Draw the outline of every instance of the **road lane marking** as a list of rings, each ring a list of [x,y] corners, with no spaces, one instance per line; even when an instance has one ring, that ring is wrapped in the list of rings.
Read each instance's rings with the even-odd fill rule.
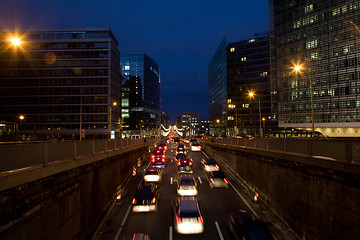
[[[172,240],[173,238],[173,228],[171,225],[169,228],[169,240]]]
[[[173,184],[173,177],[171,177],[170,180],[170,184]]]
[[[206,156],[204,157],[209,158],[205,153],[205,152],[201,150],[201,152]]]
[[[243,201],[251,211],[257,219],[260,219],[258,215],[257,214],[253,209],[247,202],[237,189],[233,186],[233,185],[229,180],[229,183],[231,186],[235,191],[238,195]]]
[[[202,184],[202,182],[200,176],[198,176],[199,183]]]
[[[222,233],[219,226],[218,222],[215,222],[216,227],[220,238],[222,240],[224,240]]]
[[[132,206],[132,204],[130,204],[129,209],[128,207],[127,213],[126,213],[122,222],[118,230],[114,239],[114,240],[118,240],[120,235],[125,223],[127,218]]]

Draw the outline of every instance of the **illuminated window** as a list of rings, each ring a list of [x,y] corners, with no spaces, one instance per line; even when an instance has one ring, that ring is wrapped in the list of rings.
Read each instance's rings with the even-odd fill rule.
[[[242,104],[242,107],[245,108],[249,108],[249,104]]]
[[[234,120],[234,117],[232,116],[228,116],[228,120]]]
[[[230,52],[234,52],[235,50],[235,48],[230,48]]]
[[[257,40],[253,39],[251,39],[247,42],[251,42],[249,43],[254,42]]]
[[[227,103],[230,104],[231,103],[231,99],[227,99]]]
[[[125,66],[125,70],[130,70],[130,66]]]
[[[245,62],[243,61],[246,61],[246,57],[242,57],[241,60],[241,61]]]
[[[313,11],[313,4],[309,4],[311,5],[307,5],[305,8],[305,13],[307,13]]]
[[[318,47],[317,46],[318,41],[317,40],[313,40],[311,41],[310,41],[306,43],[306,49],[310,49]]]
[[[268,72],[264,72],[260,73],[260,76],[263,77],[268,76]]]

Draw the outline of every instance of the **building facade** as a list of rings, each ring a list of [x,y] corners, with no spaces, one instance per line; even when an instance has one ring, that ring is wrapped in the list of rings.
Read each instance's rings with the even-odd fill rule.
[[[123,77],[123,81],[129,88],[129,98],[122,100],[123,104],[128,104],[128,107],[123,105],[123,109],[128,109],[128,114],[123,112],[124,125],[129,126],[129,133],[138,134],[145,136],[156,135],[160,134],[161,116],[161,101],[160,88],[161,84],[160,77],[160,70],[156,62],[147,55],[145,54],[131,54],[127,57],[121,58],[121,64]]]
[[[232,136],[238,134],[259,135],[260,131],[265,134],[265,127],[270,128],[277,124],[271,114],[270,82],[269,83],[270,67],[269,40],[268,35],[260,36],[251,39],[227,44],[226,48],[227,84],[227,121],[228,135]],[[249,96],[250,92],[254,93],[254,98]]]
[[[265,35],[246,40],[227,44],[226,38],[223,39],[218,48],[209,65],[209,78],[210,134],[218,136],[234,136],[239,134],[254,135],[265,134],[265,129],[277,125],[271,112],[271,101],[269,77],[270,73],[269,38]],[[253,98],[249,97],[250,91],[254,94]]]
[[[120,54],[118,48],[118,43],[110,29],[103,28],[99,29],[70,29],[29,31],[16,33],[21,40],[21,44],[17,47],[10,45],[7,39],[11,33],[5,32],[0,33],[1,48],[0,59],[0,117],[2,121],[14,122],[18,123],[18,134],[41,137],[75,139],[93,137],[105,138],[110,136],[110,125],[113,131],[117,129],[120,118],[120,107],[113,106],[113,102],[119,102],[121,94]],[[19,115],[24,117],[20,120]]]
[[[184,112],[181,116],[181,128],[183,129],[184,137],[192,137],[196,135],[196,129],[198,128],[199,120],[199,113],[195,112]]]
[[[226,66],[226,37],[224,37],[212,58],[208,66],[209,93],[209,110],[210,132],[214,135],[215,130],[224,129],[226,121],[227,105],[227,89]],[[225,130],[224,132],[221,134],[225,134]]]
[[[360,78],[359,74],[360,32],[358,27],[360,23],[360,5],[359,1],[350,0],[340,1],[316,0],[312,1],[299,1],[273,0],[269,3],[270,20],[271,78],[272,98],[274,105],[274,109],[279,121],[279,126],[311,130],[314,125],[314,130],[329,136],[340,137],[360,136]],[[299,72],[294,71],[294,64],[303,66]]]

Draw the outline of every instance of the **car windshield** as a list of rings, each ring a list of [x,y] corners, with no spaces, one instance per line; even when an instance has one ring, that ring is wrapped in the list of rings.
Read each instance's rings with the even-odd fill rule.
[[[201,145],[197,142],[194,142],[193,141],[192,146],[198,146]]]
[[[154,170],[147,170],[146,173],[146,175],[158,175],[158,171]]]
[[[136,199],[140,200],[151,199],[155,196],[154,195],[151,189],[151,186],[140,186],[137,192],[136,193]]]

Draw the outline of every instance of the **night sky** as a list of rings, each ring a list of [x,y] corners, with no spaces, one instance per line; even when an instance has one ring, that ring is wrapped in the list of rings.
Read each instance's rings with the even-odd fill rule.
[[[222,39],[226,34],[228,43],[252,38],[255,33],[268,32],[268,0],[251,1],[239,0],[184,0],[180,1],[168,0],[49,0],[1,0],[0,5],[0,27],[11,29],[29,29],[33,30],[45,28],[81,28],[110,27],[118,41],[121,56],[126,56],[131,53],[145,53],[158,63],[161,73],[162,110],[170,115],[172,124],[184,112],[199,112],[201,120],[208,119],[208,65]]]

